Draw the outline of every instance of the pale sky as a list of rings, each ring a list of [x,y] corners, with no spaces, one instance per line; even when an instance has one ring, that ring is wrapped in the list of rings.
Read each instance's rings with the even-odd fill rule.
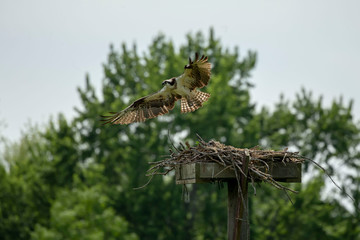
[[[244,57],[249,49],[258,52],[258,62],[251,81],[257,86],[252,92],[252,101],[261,106],[265,105],[271,107],[279,98],[280,93],[285,93],[285,97],[292,99],[302,86],[313,91],[315,96],[323,95],[326,103],[343,95],[345,100],[355,99],[354,112],[356,119],[360,119],[360,73],[358,69],[360,61],[360,1],[319,0],[315,1],[238,1],[219,1],[201,0],[193,1],[145,0],[141,1],[87,0],[63,0],[59,1],[41,0],[0,0],[0,134],[12,140],[18,139],[21,131],[28,122],[40,124],[46,123],[50,117],[62,112],[70,119],[75,115],[74,106],[80,106],[80,101],[75,87],[84,85],[85,74],[89,72],[92,83],[100,90],[102,75],[102,65],[106,60],[111,42],[118,50],[122,42],[126,42],[129,46],[136,41],[139,50],[144,51],[158,33],[162,32],[178,46],[185,42],[185,33],[201,31],[207,35],[210,27],[214,28],[216,36],[220,39],[225,47],[240,46],[240,52]]]

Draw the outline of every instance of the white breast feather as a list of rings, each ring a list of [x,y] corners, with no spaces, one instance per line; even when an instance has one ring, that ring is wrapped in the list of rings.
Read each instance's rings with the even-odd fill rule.
[[[190,89],[188,89],[188,88],[184,86],[185,75],[180,75],[182,76],[178,77],[177,82],[177,89],[175,89],[175,92],[180,95],[184,97],[190,95]]]

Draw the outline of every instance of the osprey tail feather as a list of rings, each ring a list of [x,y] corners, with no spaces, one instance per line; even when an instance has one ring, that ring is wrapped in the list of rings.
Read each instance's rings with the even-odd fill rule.
[[[203,102],[207,101],[209,99],[210,95],[209,93],[202,92],[198,90],[197,90],[193,92],[192,92],[189,97],[185,98],[181,98],[181,112],[184,113],[192,112],[196,110],[201,107]]]

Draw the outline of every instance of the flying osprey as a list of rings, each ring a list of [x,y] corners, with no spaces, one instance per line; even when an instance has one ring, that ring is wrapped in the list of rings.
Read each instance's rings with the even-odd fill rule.
[[[209,58],[202,56],[199,60],[199,56],[196,52],[194,61],[193,62],[189,56],[189,64],[185,65],[183,74],[177,77],[171,78],[162,82],[163,88],[156,93],[138,99],[125,109],[119,112],[111,112],[112,115],[108,116],[102,116],[103,118],[104,124],[127,124],[135,122],[142,122],[148,119],[156,117],[167,113],[174,108],[175,102],[181,98],[181,112],[184,113],[191,112],[201,107],[203,102],[207,101],[211,94],[199,91],[197,88],[201,88],[207,85],[209,81],[211,73],[211,65],[207,60]]]

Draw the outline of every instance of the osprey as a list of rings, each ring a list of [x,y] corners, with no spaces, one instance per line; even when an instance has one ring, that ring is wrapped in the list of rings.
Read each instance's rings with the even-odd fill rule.
[[[201,88],[207,85],[209,81],[211,73],[211,65],[208,61],[208,58],[203,56],[199,59],[199,56],[196,52],[194,61],[193,62],[189,56],[189,64],[185,65],[183,74],[179,76],[162,81],[163,88],[158,92],[141,98],[133,102],[130,106],[119,112],[111,112],[112,115],[108,116],[102,116],[103,118],[104,124],[127,124],[135,122],[141,122],[167,113],[174,108],[175,102],[180,99],[181,101],[181,112],[184,113],[192,112],[201,107],[203,102],[207,101],[211,94],[199,91],[197,88]]]

